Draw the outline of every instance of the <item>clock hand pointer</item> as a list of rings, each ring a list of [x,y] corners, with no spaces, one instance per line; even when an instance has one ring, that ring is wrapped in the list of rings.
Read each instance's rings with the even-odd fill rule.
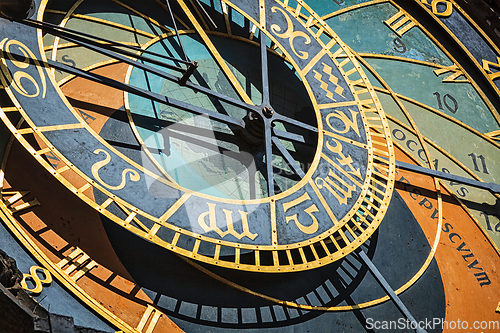
[[[388,295],[392,300],[400,312],[411,322],[412,326],[417,333],[426,333],[426,331],[420,327],[419,323],[415,319],[401,300],[378,269],[373,263],[368,256],[362,249],[358,247],[355,252],[361,259],[368,268],[373,276]],[[350,242],[354,242],[355,240],[348,230],[344,233]]]
[[[469,185],[475,187],[483,189],[488,190],[494,194],[500,194],[500,184],[483,182],[443,172],[430,169],[407,163],[399,161],[396,161],[396,167],[401,169],[410,171],[443,179],[461,183],[465,185]]]
[[[115,80],[90,72],[76,68],[51,60],[47,60],[48,65],[55,68],[86,79],[134,94],[163,104],[173,106],[192,113],[200,115],[205,115],[212,119],[228,124],[244,127],[245,125],[243,120],[231,117],[227,115],[212,111],[199,107],[159,94],[137,87]]]

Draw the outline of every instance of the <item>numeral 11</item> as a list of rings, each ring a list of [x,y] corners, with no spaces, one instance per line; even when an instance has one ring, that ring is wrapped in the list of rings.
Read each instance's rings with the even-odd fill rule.
[[[482,172],[488,174],[490,174],[489,173],[486,166],[485,157],[482,155],[476,156],[476,154],[474,153],[470,153],[472,154],[467,155],[471,157],[473,162],[475,171],[477,171],[481,172],[481,171],[478,166],[477,159],[481,160],[482,168],[483,168]]]

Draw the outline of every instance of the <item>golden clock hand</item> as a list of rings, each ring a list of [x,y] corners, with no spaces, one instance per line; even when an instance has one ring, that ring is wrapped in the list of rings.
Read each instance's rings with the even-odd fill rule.
[[[219,66],[226,76],[230,83],[244,102],[253,105],[252,101],[237,79],[216,48],[208,36],[187,6],[183,0],[178,0],[178,3],[181,7],[193,25],[195,29],[200,36],[212,55],[215,60]]]

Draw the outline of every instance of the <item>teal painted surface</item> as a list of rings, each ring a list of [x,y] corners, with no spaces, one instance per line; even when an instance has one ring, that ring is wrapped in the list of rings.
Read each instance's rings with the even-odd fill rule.
[[[395,7],[387,3],[382,4],[365,7],[345,13],[327,20],[326,21],[345,43],[356,52],[388,55],[426,61],[449,66],[452,64],[448,58],[419,28],[415,27],[411,29],[400,38],[383,22],[398,12]],[[398,48],[395,41],[398,37],[405,45],[406,51],[402,53],[398,52]],[[405,49],[399,48],[400,51]]]
[[[317,14],[321,16],[329,14],[336,11],[345,9],[349,7],[354,6],[358,4],[365,3],[372,0],[326,0],[328,1],[322,0],[312,0],[306,2]]]
[[[500,129],[497,123],[487,107],[471,84],[467,83],[444,83],[441,81],[450,74],[446,73],[438,77],[433,72],[434,68],[426,66],[397,61],[371,58],[366,61],[376,70],[395,92],[403,95],[418,101],[445,113],[481,132],[484,133]],[[446,94],[452,97],[456,100],[458,108],[455,114],[446,107],[446,103],[454,110],[454,104],[449,96],[445,99]],[[441,96],[441,103],[444,110],[439,110],[439,104],[436,92]]]

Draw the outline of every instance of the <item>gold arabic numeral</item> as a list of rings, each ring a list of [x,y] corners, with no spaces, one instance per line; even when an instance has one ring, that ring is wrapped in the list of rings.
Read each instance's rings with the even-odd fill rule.
[[[429,4],[429,0],[421,0],[422,3],[428,6],[430,6],[434,15],[446,17],[450,16],[453,12],[453,6],[451,2],[447,0],[434,0],[430,3]],[[439,3],[447,7],[442,11],[440,11],[438,7]]]
[[[500,302],[499,302],[495,311],[495,312],[500,313]]]
[[[500,78],[500,57],[497,57],[497,63],[491,62],[484,59],[483,58],[482,65],[483,69],[487,72],[488,72],[488,76],[492,81],[497,79]],[[491,68],[493,67],[495,68],[499,71],[496,72],[493,72]]]
[[[315,204],[314,203],[303,211],[308,214],[312,219],[312,223],[309,225],[305,225],[298,220],[298,214],[291,215],[286,217],[286,222],[289,223],[290,221],[294,221],[299,230],[306,234],[313,234],[318,231],[319,226],[318,219],[312,214],[320,211]],[[311,199],[308,193],[306,191],[302,196],[283,204],[283,209],[285,213],[291,208]]]
[[[383,22],[388,26],[388,27],[400,37],[401,37],[412,28],[416,25],[412,20],[404,11],[400,10],[390,18]]]
[[[151,333],[155,331],[154,330],[159,321],[163,314],[161,311],[152,306],[148,304],[146,310],[141,318],[140,322],[139,323],[136,328],[139,332],[147,333]]]
[[[4,76],[0,75],[4,86],[8,86],[11,85],[17,92],[26,97],[38,97],[42,91],[42,98],[45,98],[46,90],[46,80],[42,70],[42,66],[30,49],[20,42],[15,40],[9,40],[9,42],[7,37],[0,42],[0,50],[3,54],[2,59],[9,59],[13,65],[22,70],[15,71],[13,75],[12,75],[4,60],[0,62],[0,68]],[[41,80],[42,90],[36,80],[29,74],[23,71],[29,67],[31,62],[34,62]],[[26,82],[27,79],[36,89],[35,93],[30,94],[21,81]],[[17,48],[22,54],[23,59],[19,61],[19,53],[17,59],[15,58],[10,49],[11,46],[17,46]]]
[[[29,274],[23,274],[23,278],[21,282],[21,287],[27,291],[34,294],[38,294],[42,292],[44,286],[50,285],[52,282],[52,276],[48,270],[42,267],[36,266],[31,266]],[[28,280],[34,284],[34,288],[30,288],[27,283]],[[39,273],[43,274],[43,278],[40,277]]]
[[[5,204],[9,208],[12,213],[16,213],[33,207],[41,204],[37,198],[27,202],[23,202],[15,206],[12,206],[28,194],[31,192],[27,191],[1,191],[2,196],[12,196],[7,199],[3,199]]]
[[[63,272],[68,275],[75,282],[88,272],[99,265],[93,260],[84,252],[78,247],[77,247],[65,258],[60,261],[57,266],[65,271]]]
[[[311,43],[311,38],[305,32],[301,31],[294,31],[293,24],[290,18],[282,8],[276,7],[272,7],[271,10],[274,14],[276,11],[280,11],[284,16],[286,20],[287,26],[286,31],[282,32],[282,28],[276,24],[272,24],[271,27],[272,32],[277,36],[284,39],[289,39],[289,43],[291,48],[295,55],[301,59],[307,59],[309,56],[308,52],[302,51],[297,52],[294,46],[294,38],[300,37],[305,40],[303,44],[307,45]]]
[[[95,178],[103,185],[108,188],[112,190],[119,190],[124,188],[126,184],[127,180],[127,174],[129,174],[130,180],[136,182],[140,180],[140,174],[135,170],[128,168],[122,171],[122,179],[120,184],[116,186],[110,185],[105,182],[100,178],[99,174],[99,170],[103,167],[111,162],[111,158],[110,154],[106,151],[102,149],[96,149],[93,154],[100,154],[102,151],[106,156],[104,160],[95,163],[92,167],[92,173]]]
[[[332,146],[329,141],[326,141],[326,145],[329,150],[338,155],[339,155],[340,159],[338,159],[339,163],[343,166],[348,166],[351,171],[348,171],[348,173],[362,180],[362,178],[361,173],[359,168],[355,169],[353,165],[353,161],[351,156],[350,155],[346,156],[344,155],[343,150],[342,144],[337,140],[333,138],[330,139],[335,142],[335,146]]]
[[[251,233],[249,229],[248,220],[248,212],[238,210],[241,218],[242,228],[243,232],[239,233],[234,229],[233,218],[233,212],[229,210],[223,209],[226,225],[227,230],[223,231],[219,228],[217,224],[216,209],[216,203],[207,203],[209,210],[199,215],[198,222],[202,229],[206,232],[214,231],[222,238],[229,234],[235,237],[240,240],[244,237],[248,237],[249,239],[253,240],[259,235],[256,233]],[[208,216],[208,225],[206,219]]]

